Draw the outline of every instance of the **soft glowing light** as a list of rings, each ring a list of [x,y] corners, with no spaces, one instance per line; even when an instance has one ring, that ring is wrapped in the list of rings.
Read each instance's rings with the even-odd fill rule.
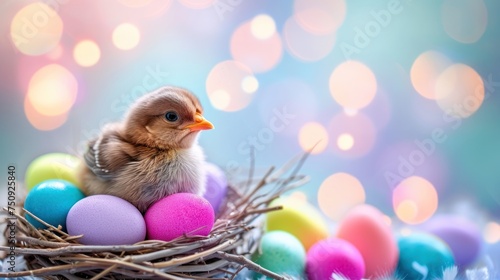
[[[35,110],[41,114],[48,116],[56,116],[68,112],[73,105],[76,99],[78,88],[77,80],[70,71],[58,64],[50,64],[38,70],[32,77],[29,83],[27,98]]]
[[[337,144],[338,148],[344,151],[347,151],[351,149],[354,145],[354,138],[348,133],[344,133],[340,135],[339,135],[337,139]]]
[[[73,52],[73,56],[76,62],[81,66],[85,67],[89,67],[95,65],[99,61],[101,53],[98,45],[94,42],[90,40],[83,40],[76,45]]]
[[[291,199],[295,201],[299,201],[303,203],[305,203],[309,200],[307,200],[307,196],[304,192],[298,191],[294,191],[291,195],[290,193],[289,199]]]
[[[361,109],[371,103],[375,96],[377,89],[377,82],[375,76],[369,68],[360,62],[354,61],[348,61],[337,66],[331,75],[329,80],[330,92],[337,103],[346,108],[353,109]]]
[[[336,31],[340,27],[344,20],[346,15],[346,4],[344,0],[295,0],[294,9],[294,16],[303,28],[312,33],[320,35],[330,34]]]
[[[363,186],[357,178],[347,173],[336,173],[325,179],[319,188],[317,197],[319,206],[323,213],[335,221],[339,221],[344,215],[347,212],[356,205],[361,204],[365,202],[365,192]]]
[[[444,55],[438,52],[434,51],[427,51],[418,56],[414,62],[411,69],[411,79],[413,86],[418,93],[424,97],[430,99],[436,99],[435,91],[436,85],[437,80],[441,73],[452,64],[451,60]]]
[[[211,103],[217,109],[225,111],[237,111],[246,107],[251,101],[253,95],[244,90],[243,85],[245,79],[255,79],[251,70],[242,63],[235,61],[223,61],[214,66],[207,77],[206,84],[206,90]]]
[[[482,104],[485,96],[484,82],[478,73],[472,67],[462,64],[454,64],[446,69],[439,77],[436,83],[436,101],[441,109],[448,114],[462,118],[467,118],[476,112]]]
[[[500,242],[500,226],[498,223],[494,222],[489,222],[486,226],[484,230],[484,238],[486,242],[493,244],[499,242]]]
[[[45,3],[39,2],[29,4],[17,12],[11,23],[10,33],[11,39],[17,49],[23,54],[35,56],[47,53],[53,49],[59,44],[63,30],[63,23],[58,13]]]
[[[124,23],[117,26],[114,30],[112,36],[112,40],[114,44],[118,49],[125,50],[129,50],[135,48],[138,44],[140,40],[140,32],[138,28],[134,25],[129,23]]]
[[[333,49],[335,42],[335,34],[317,35],[309,32],[302,28],[293,17],[286,21],[283,31],[283,37],[287,51],[293,56],[304,61],[317,61],[326,57]]]
[[[414,201],[408,200],[403,200],[397,207],[395,212],[400,219],[404,221],[412,221],[416,218],[418,213],[418,208]]]
[[[211,7],[215,2],[217,0],[180,0],[181,3],[186,6],[193,9],[203,9]]]
[[[258,89],[259,87],[259,83],[257,79],[253,76],[248,76],[244,78],[243,77],[241,88],[242,86],[243,91],[250,94],[255,93]]]
[[[330,138],[334,139],[333,148],[334,153],[340,156],[348,158],[357,158],[365,155],[371,151],[375,142],[377,133],[373,123],[367,116],[360,112],[353,116],[349,116],[342,112],[336,115],[332,120],[329,126],[328,130]]]
[[[229,93],[227,91],[223,90],[215,90],[212,94],[210,99],[212,104],[215,108],[220,110],[224,110],[230,105],[231,101],[231,97]]]
[[[318,154],[324,151],[328,144],[328,134],[324,126],[318,123],[314,122],[310,122],[305,124],[300,130],[299,135],[299,143],[301,147],[304,151],[311,151],[312,154]],[[310,149],[314,147],[313,151]]]
[[[231,38],[230,47],[231,53],[234,60],[239,61],[246,65],[255,72],[264,72],[269,70],[276,66],[281,59],[283,50],[282,43],[278,33],[274,32],[268,39],[258,39],[252,32],[251,27],[251,23],[247,22],[236,29]]]
[[[33,127],[39,130],[46,131],[53,130],[61,126],[66,122],[67,118],[67,112],[60,115],[50,116],[44,115],[39,113],[32,105],[28,98],[26,96],[24,103],[24,108],[25,114],[27,119]]]
[[[250,27],[252,35],[258,39],[265,40],[265,39],[269,39],[276,31],[276,27],[274,19],[268,15],[264,14],[262,14],[253,18],[250,24]]]
[[[480,39],[486,30],[488,18],[488,12],[485,4],[483,0],[444,0],[442,7],[442,20],[445,31],[450,37],[459,42],[464,43],[475,43]]]
[[[430,218],[435,212],[438,206],[438,195],[433,185],[423,177],[413,176],[407,178],[400,182],[393,192],[393,208],[398,218],[402,221],[408,224],[418,224],[423,222]]]

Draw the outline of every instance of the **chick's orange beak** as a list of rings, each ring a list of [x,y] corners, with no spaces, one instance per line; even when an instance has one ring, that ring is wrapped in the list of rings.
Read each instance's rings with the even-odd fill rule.
[[[212,123],[207,120],[200,114],[196,114],[195,117],[195,123],[189,125],[184,128],[186,128],[191,129],[189,130],[193,132],[196,131],[213,129],[214,127]]]

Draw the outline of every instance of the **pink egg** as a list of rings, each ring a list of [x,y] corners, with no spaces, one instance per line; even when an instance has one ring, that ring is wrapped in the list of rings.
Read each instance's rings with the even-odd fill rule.
[[[348,241],[354,245],[359,251],[363,257],[366,268],[364,277],[370,279],[385,275],[390,275],[396,267],[399,254],[397,243],[390,227],[384,221],[384,216],[379,210],[372,206],[368,205],[359,205],[351,210],[344,218],[339,225],[337,237]]]
[[[332,238],[333,239],[322,240],[314,244],[307,253],[306,264],[306,272],[309,280],[319,280],[332,279],[332,273],[343,276],[345,279],[358,280],[362,278],[365,272],[365,265],[362,257],[359,251],[350,243],[342,239]]]
[[[170,241],[186,234],[192,236],[196,235],[207,236],[213,227],[215,214],[212,206],[207,200],[197,195],[190,193],[178,193],[163,198],[152,205],[146,212],[145,217],[148,239],[153,240],[157,240]]]

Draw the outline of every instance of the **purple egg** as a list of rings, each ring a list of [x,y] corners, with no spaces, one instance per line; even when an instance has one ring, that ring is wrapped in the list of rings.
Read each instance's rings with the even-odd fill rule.
[[[66,221],[67,228],[70,235],[77,235],[84,234],[79,240],[82,244],[89,245],[130,245],[144,240],[146,235],[146,225],[143,216],[136,207],[127,201],[118,197],[107,195],[91,195],[77,202],[69,211]]]
[[[224,172],[217,166],[211,163],[206,163],[205,167],[207,172],[206,177],[206,191],[204,195],[204,198],[209,201],[216,213],[217,212],[222,202],[226,196],[227,192],[228,185],[226,177]]]
[[[477,225],[473,222],[463,217],[450,215],[441,215],[443,216],[438,216],[432,219],[423,225],[424,230],[437,236],[443,240],[450,248],[453,254],[456,264],[459,268],[463,268],[473,263],[480,255],[482,248],[482,237]]]

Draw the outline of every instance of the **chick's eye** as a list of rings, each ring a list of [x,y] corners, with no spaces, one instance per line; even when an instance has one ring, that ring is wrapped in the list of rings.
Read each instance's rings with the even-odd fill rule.
[[[165,115],[165,119],[170,122],[174,122],[178,120],[179,118],[176,112],[167,112]]]

